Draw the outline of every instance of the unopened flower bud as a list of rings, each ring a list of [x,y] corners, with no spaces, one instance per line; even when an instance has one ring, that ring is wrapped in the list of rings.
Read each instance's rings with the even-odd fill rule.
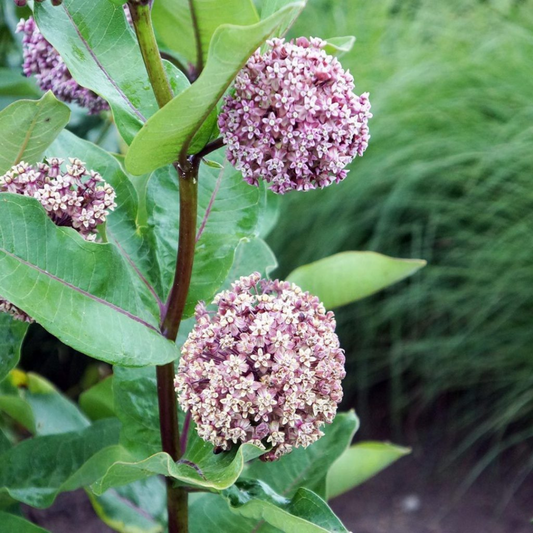
[[[228,147],[228,160],[240,171],[247,182],[256,186],[260,179],[264,179],[273,191],[281,194],[291,190],[306,190],[324,187],[343,180],[348,172],[345,168],[357,155],[362,156],[369,142],[368,120],[372,117],[367,93],[358,96],[353,93],[354,84],[352,75],[343,69],[339,61],[324,51],[325,42],[316,38],[300,38],[287,44],[282,38],[268,41],[271,49],[262,55],[258,49],[235,79],[235,93],[226,97],[219,119],[219,128]]]
[[[200,437],[212,443],[217,451],[230,449],[233,444],[250,443],[266,450],[261,459],[272,462],[297,447],[307,447],[323,435],[320,427],[333,421],[342,395],[341,381],[345,375],[344,364],[345,358],[335,331],[336,323],[332,312],[327,312],[318,299],[289,282],[262,280],[260,274],[254,273],[233,283],[231,289],[218,294],[213,301],[217,311],[209,312],[202,301],[196,306],[196,324],[183,346],[175,385],[181,407],[191,413]]]
[[[27,0],[14,0],[15,5],[18,7],[25,7],[27,4]]]

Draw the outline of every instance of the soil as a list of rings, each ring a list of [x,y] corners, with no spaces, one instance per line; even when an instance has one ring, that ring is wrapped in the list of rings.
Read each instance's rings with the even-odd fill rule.
[[[332,501],[331,505],[350,531],[357,533],[533,533],[533,526],[530,521],[533,516],[533,475],[513,490],[496,480],[496,476],[492,474],[480,479],[465,491],[461,489],[459,483],[463,480],[468,470],[449,471],[443,476],[434,475],[434,467],[428,468],[428,458],[412,456],[402,460],[363,485]],[[27,515],[34,522],[46,528],[52,533],[71,533],[75,527],[76,533],[113,533],[97,519],[84,491],[60,495],[52,508],[45,510],[26,509]],[[204,533],[225,533],[207,531]]]

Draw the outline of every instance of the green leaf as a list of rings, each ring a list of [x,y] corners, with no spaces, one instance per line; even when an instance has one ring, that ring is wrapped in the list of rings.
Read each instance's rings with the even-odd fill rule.
[[[158,453],[162,448],[160,433],[156,371],[154,367],[132,369],[116,366],[114,370],[113,385],[115,411],[122,424],[120,443],[138,458],[143,458]]]
[[[350,447],[343,454],[332,466],[327,475],[327,498],[330,499],[340,495],[361,484],[381,471],[402,457],[409,454],[412,451],[408,448],[396,446],[388,443],[374,442],[361,442]]]
[[[99,497],[87,491],[92,504],[99,518],[111,528],[120,533],[162,533],[165,529],[164,525],[166,521],[166,485],[161,477],[153,477],[127,485],[109,490]]]
[[[159,0],[154,3],[152,15],[154,26],[164,45],[183,56],[192,64],[197,64],[197,52],[194,29],[189,0]],[[207,57],[210,43],[213,35],[218,27],[224,24],[229,24],[245,26],[257,23],[259,19],[252,0],[196,0],[192,0],[196,19],[201,39],[202,58],[204,62]]]
[[[34,422],[34,429],[33,433],[36,435],[47,435],[65,433],[72,431],[81,430],[89,426],[90,424],[89,420],[81,413],[76,405],[62,394],[48,381],[42,377],[32,373],[27,373],[26,389],[21,390],[22,397],[27,403],[31,409]]]
[[[222,496],[215,494],[193,494],[189,496],[190,500],[189,509],[189,533],[196,533],[219,532],[224,533],[228,532],[235,533],[252,533],[257,524],[257,520],[252,519],[239,516],[230,510],[228,503]],[[265,533],[263,528],[261,528],[261,533]]]
[[[22,344],[28,328],[29,324],[16,320],[6,313],[0,313],[0,382],[4,379],[13,368],[17,365],[20,358],[20,352]]]
[[[68,490],[73,490],[89,484],[99,478],[113,457],[108,451],[113,449],[118,440],[119,423],[115,420],[99,421],[84,430],[56,435],[48,435],[25,440],[0,456],[0,484],[14,499],[32,506],[42,508],[51,505],[59,493]]]
[[[327,43],[324,49],[328,54],[333,55],[340,57],[346,53],[350,52],[355,44],[356,40],[355,36],[344,36],[342,37],[336,37],[327,39]]]
[[[0,533],[49,533],[48,531],[38,526],[33,524],[21,517],[4,512],[0,512]]]
[[[35,83],[31,78],[21,77],[20,72],[20,68],[0,68],[0,96],[27,97],[39,97],[42,93],[37,87]]]
[[[35,3],[34,12],[37,23],[44,36],[60,54],[75,79],[79,84],[92,90],[108,101],[112,109],[116,124],[125,141],[129,143],[144,123],[158,108],[134,33],[127,22],[122,7],[103,0],[64,0],[60,7],[53,7],[50,2]],[[106,21],[99,24],[95,21]]]
[[[231,284],[242,276],[247,276],[256,271],[260,273],[263,278],[268,278],[270,274],[277,266],[277,261],[272,251],[263,239],[257,237],[241,241],[236,251],[233,264],[224,284],[219,290],[224,290],[229,288]]]
[[[0,152],[0,175],[4,174],[14,165],[23,160],[28,163],[37,162],[44,151],[69,121],[70,111],[68,107],[56,99],[50,91],[37,101],[27,100],[20,100],[10,105],[0,113],[0,144],[3,148]]]
[[[113,376],[109,376],[89,389],[85,391],[80,395],[79,402],[80,407],[87,416],[92,420],[98,420],[116,416],[114,407],[113,386]]]
[[[246,467],[244,475],[247,479],[258,479],[265,482],[283,496],[292,496],[299,487],[306,487],[325,496],[323,482],[329,468],[343,453],[350,444],[358,425],[358,421],[353,410],[345,413],[339,413],[332,424],[323,428],[325,436],[305,449],[299,448],[271,463],[256,461]]]
[[[240,481],[239,483],[223,492],[223,496],[228,500],[231,509],[236,513],[248,518],[252,518],[256,520],[263,520],[286,533],[349,533],[324,500],[310,490],[302,488],[297,491],[291,500],[285,498],[274,491],[266,484],[260,481],[247,481]]]
[[[212,159],[224,165],[223,171],[202,164],[200,170],[198,192],[197,244],[190,290],[188,296],[184,317],[192,316],[197,301],[202,300],[209,301],[224,282],[233,264],[236,249],[241,241],[255,237],[258,233],[261,214],[265,207],[266,198],[265,187],[252,187],[243,181],[242,177],[223,157],[223,150],[211,155]],[[173,279],[176,261],[179,228],[175,218],[176,209],[179,204],[179,195],[176,172],[171,166],[155,172],[149,180],[147,196],[148,226],[146,236],[151,243],[155,259],[151,262],[157,266],[157,270],[147,275],[153,282],[161,299],[165,302]]]
[[[98,359],[123,365],[138,366],[167,363],[178,357],[177,347],[161,335],[158,326],[159,309],[154,299],[147,292],[142,297],[132,289],[135,274],[113,245],[86,242],[75,230],[54,225],[40,204],[34,199],[2,192],[0,199],[0,294],[26,312],[67,345]]]
[[[299,267],[289,274],[287,279],[319,298],[329,310],[364,298],[413,274],[426,265],[426,261],[415,259],[397,259],[373,252],[342,252],[312,263]]]
[[[126,168],[135,175],[141,175],[173,162],[183,150],[187,150],[195,134],[214,108],[233,79],[253,52],[281,25],[295,18],[303,8],[305,3],[301,1],[291,3],[267,19],[251,26],[237,26],[225,25],[218,28],[212,38],[207,62],[204,70],[196,82],[154,115],[146,124],[134,140],[126,158]]]
[[[242,445],[226,453],[214,454],[212,445],[203,441],[197,437],[193,426],[186,453],[176,464],[168,454],[160,452],[140,461],[131,461],[132,457],[125,448],[121,448],[123,460],[118,460],[108,468],[104,475],[90,487],[96,495],[100,495],[110,488],[134,482],[155,475],[161,475],[173,478],[182,484],[217,490],[222,490],[231,486],[239,478],[245,463],[261,455],[265,451],[249,444]]]

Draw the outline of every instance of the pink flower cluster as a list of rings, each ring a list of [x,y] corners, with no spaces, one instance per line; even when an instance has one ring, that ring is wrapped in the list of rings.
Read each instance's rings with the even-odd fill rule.
[[[201,301],[196,308],[196,325],[184,344],[175,385],[181,407],[190,411],[200,437],[221,450],[227,450],[236,443],[251,443],[267,451],[261,458],[267,461],[275,460],[297,447],[306,447],[321,437],[323,424],[332,422],[342,395],[341,381],[345,375],[344,364],[345,358],[335,331],[336,323],[332,312],[327,312],[319,300],[290,282],[262,280],[260,274],[254,273],[233,283],[231,289],[218,294],[213,301],[218,309],[211,313]]]
[[[97,226],[105,222],[109,212],[116,207],[114,189],[103,180],[99,173],[87,170],[79,159],[70,159],[66,174],[61,171],[62,159],[51,158],[48,163],[38,163],[35,167],[23,162],[16,165],[0,178],[0,192],[8,192],[36,198],[44,207],[55,224],[75,228],[86,240],[95,241],[97,234]],[[19,320],[32,321],[25,313],[0,297],[0,312],[8,312]]]
[[[269,183],[274,192],[282,194],[290,190],[307,190],[324,187],[343,180],[348,172],[345,168],[357,155],[362,156],[368,145],[369,138],[368,121],[372,116],[367,92],[359,96],[353,94],[354,85],[352,75],[343,69],[339,61],[324,51],[325,42],[317,38],[307,39],[302,37],[288,43],[281,39],[274,39],[268,42],[271,49],[262,55],[258,49],[235,79],[235,94],[227,96],[219,120],[219,128],[228,147],[228,160],[242,173],[245,180],[256,186],[260,178]]]
[[[94,92],[79,85],[74,79],[60,55],[44,37],[36,26],[34,19],[30,17],[27,21],[21,20],[17,28],[17,32],[23,32],[23,55],[24,59],[23,72],[28,77],[34,74],[40,88],[44,91],[51,90],[58,99],[68,103],[73,102],[88,109],[88,114],[97,114],[102,111],[110,109],[108,103]]]

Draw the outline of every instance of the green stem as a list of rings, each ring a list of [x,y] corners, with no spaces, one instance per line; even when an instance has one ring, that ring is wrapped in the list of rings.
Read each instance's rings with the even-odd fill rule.
[[[162,62],[156,39],[153,30],[151,18],[151,10],[149,4],[143,5],[132,0],[129,3],[130,12],[143,58],[149,77],[157,102],[160,108],[166,105],[174,96]]]
[[[195,37],[196,47],[197,62],[196,66],[195,77],[196,78],[200,75],[203,69],[203,52],[202,48],[201,35],[195,8],[194,4],[194,0],[189,0],[189,4]]]
[[[198,164],[190,164],[186,158],[182,165],[177,166],[180,186],[180,221],[178,258],[175,277],[171,293],[162,316],[161,331],[166,338],[176,341],[186,298],[189,288],[196,241],[190,239],[189,232],[195,232],[197,209],[197,178]],[[144,2],[130,0],[129,6],[141,51],[153,90],[159,107],[163,107],[174,97],[161,60],[152,26],[150,7]],[[180,440],[177,403],[174,387],[175,368],[173,363],[157,367],[157,381],[162,449],[171,456],[174,461],[178,461],[182,455]],[[188,494],[184,487],[174,487],[172,478],[167,478],[168,533],[188,533]]]

